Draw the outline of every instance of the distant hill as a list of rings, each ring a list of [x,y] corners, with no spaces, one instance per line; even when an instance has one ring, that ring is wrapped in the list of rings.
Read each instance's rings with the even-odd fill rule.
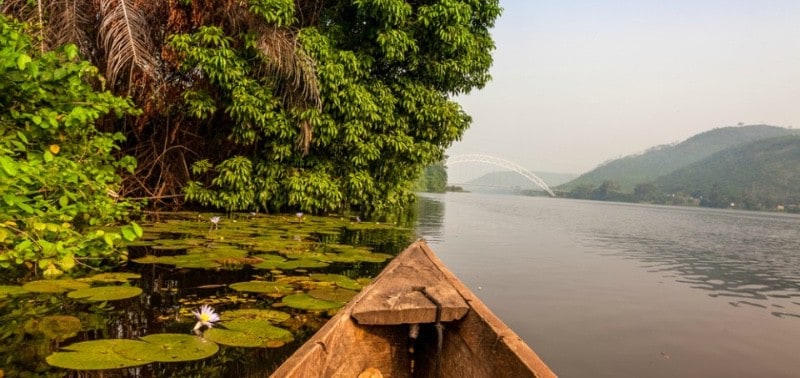
[[[800,135],[795,135],[761,140],[744,144],[721,151],[690,165],[658,178],[653,183],[664,193],[679,192],[692,193],[705,196],[704,200],[721,203],[711,203],[707,205],[721,207],[737,200],[748,202],[740,207],[757,208],[772,208],[779,204],[800,204]]]
[[[523,190],[539,190],[540,188],[534,183],[517,173],[512,171],[498,171],[488,173],[470,181],[463,183],[465,189],[473,192],[490,193],[516,193]],[[579,175],[573,174],[556,173],[546,172],[534,172],[535,175],[541,179],[551,188],[560,185],[576,178]]]
[[[582,175],[559,188],[563,190],[569,190],[581,185],[588,185],[595,187],[607,180],[611,180],[618,184],[621,191],[626,192],[631,192],[636,184],[652,182],[658,178],[690,165],[728,148],[759,140],[790,135],[800,135],[800,130],[793,130],[779,127],[764,125],[750,125],[746,126],[717,128],[694,136],[678,144],[657,146],[637,155],[633,155],[610,161]]]

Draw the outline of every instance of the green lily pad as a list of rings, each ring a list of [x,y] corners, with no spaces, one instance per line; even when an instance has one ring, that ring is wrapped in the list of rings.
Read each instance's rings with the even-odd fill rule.
[[[326,282],[332,282],[338,286],[346,289],[357,290],[361,290],[361,285],[354,280],[346,276],[337,274],[310,274],[311,278],[317,281]]]
[[[142,289],[137,287],[127,286],[101,286],[71,291],[67,296],[71,298],[85,300],[95,302],[122,300],[138,296],[142,293]]]
[[[88,283],[72,280],[39,280],[35,281],[31,281],[26,283],[21,287],[28,292],[41,293],[63,293],[72,290],[84,289],[91,287]]]
[[[154,361],[138,357],[134,358],[127,358],[117,353],[116,350],[124,350],[144,342],[124,339],[105,339],[75,343],[63,348],[64,352],[56,352],[47,357],[46,361],[49,365],[62,368],[77,370],[102,370],[133,367],[147,364]]]
[[[287,313],[279,311],[267,309],[241,309],[223,312],[221,316],[223,321],[227,322],[233,320],[265,320],[274,323],[279,323],[289,319],[290,315]]]
[[[340,256],[345,256],[352,259],[356,261],[374,263],[381,263],[393,257],[391,255],[376,253],[345,253]]]
[[[282,303],[290,307],[300,309],[314,311],[318,311],[334,309],[344,306],[344,302],[338,302],[322,300],[312,297],[304,293],[289,295],[282,299]]]
[[[65,340],[76,335],[81,329],[81,322],[76,316],[56,315],[54,316],[46,316],[39,321],[37,327],[40,332],[42,332],[47,339],[56,340]]]
[[[298,259],[300,260],[292,260],[282,263],[277,264],[276,266],[278,269],[289,270],[307,268],[323,268],[329,266],[328,263],[316,260]]]
[[[111,272],[109,273],[103,273],[88,277],[80,279],[82,281],[96,282],[107,283],[125,283],[131,280],[142,278],[140,274],[125,272]]]
[[[287,294],[294,291],[294,287],[288,284],[268,281],[250,281],[248,282],[240,282],[229,285],[229,287],[237,291],[244,292],[248,292],[268,294]]]
[[[123,245],[127,247],[147,247],[155,245],[154,241],[152,240],[139,239],[129,242],[130,241],[125,241],[124,240]]]
[[[359,293],[356,291],[350,290],[337,287],[325,288],[324,287],[310,290],[306,293],[311,297],[322,300],[336,302],[347,302]]]
[[[4,285],[0,285],[0,298],[11,296],[15,296],[24,294],[29,293],[29,291],[20,286]]]
[[[132,261],[141,264],[150,264],[159,263],[159,256],[151,255],[146,255],[140,258],[130,260]]]
[[[258,269],[264,269],[269,270],[276,269],[278,264],[286,262],[286,259],[280,256],[272,254],[260,254],[251,257],[256,258],[262,260],[252,266]]]
[[[225,322],[225,329],[219,328],[213,328],[208,330],[204,333],[204,337],[209,340],[224,345],[239,347],[278,347],[293,340],[293,336],[290,331],[274,326],[260,319],[238,319]]]
[[[113,351],[127,358],[139,358],[159,362],[177,362],[197,360],[206,358],[212,356],[219,350],[219,346],[213,342],[196,336],[181,334],[168,334],[153,334],[139,338],[143,342],[141,343],[127,345],[123,348],[115,347]]]

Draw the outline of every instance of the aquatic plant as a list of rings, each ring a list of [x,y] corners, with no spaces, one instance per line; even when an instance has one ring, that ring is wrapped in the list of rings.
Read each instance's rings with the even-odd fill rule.
[[[194,327],[193,331],[197,332],[204,326],[209,328],[213,327],[214,323],[220,321],[219,315],[215,312],[213,308],[207,305],[202,305],[199,312],[193,310],[193,313],[198,321]]]

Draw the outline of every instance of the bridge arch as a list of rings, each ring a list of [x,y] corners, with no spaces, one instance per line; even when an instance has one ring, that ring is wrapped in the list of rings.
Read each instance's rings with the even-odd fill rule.
[[[489,155],[479,154],[466,154],[462,155],[456,155],[448,157],[444,164],[447,166],[464,163],[481,163],[493,165],[508,169],[517,173],[534,183],[547,193],[554,197],[556,197],[554,193],[543,180],[527,169],[511,161]]]

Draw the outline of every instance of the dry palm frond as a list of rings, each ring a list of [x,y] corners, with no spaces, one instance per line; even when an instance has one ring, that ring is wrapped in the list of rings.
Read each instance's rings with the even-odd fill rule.
[[[5,0],[0,6],[2,6],[2,13],[14,16],[21,21],[38,26],[38,29],[40,48],[43,53],[47,48],[45,34],[45,5],[42,0],[36,0],[34,3],[26,0]]]
[[[85,56],[88,56],[90,51],[89,42],[89,38],[86,31],[91,24],[94,11],[86,0],[59,0],[51,2],[49,11],[50,15],[50,23],[48,28],[49,42],[51,46],[60,46],[71,43],[78,46]]]
[[[320,103],[319,91],[314,60],[303,51],[297,42],[295,35],[286,29],[273,27],[261,31],[258,43],[258,47],[265,60],[267,70],[269,74],[279,79],[283,87],[284,97],[293,105],[307,107],[319,107]]]
[[[150,27],[145,16],[140,10],[133,6],[133,0],[102,0],[100,9],[101,19],[99,34],[106,57],[106,67],[105,74],[109,83],[116,84],[119,78],[127,75],[129,90],[134,78],[134,72],[137,68],[146,76],[157,79],[157,60],[153,53],[155,49],[149,35]]]
[[[273,27],[262,30],[258,43],[258,47],[263,56],[267,74],[275,78],[279,85],[285,101],[289,106],[301,108],[321,108],[321,102],[314,60],[303,51],[297,42],[295,35],[286,29]],[[299,126],[300,130],[298,145],[303,152],[307,154],[312,137],[312,126],[306,121],[301,121]]]

